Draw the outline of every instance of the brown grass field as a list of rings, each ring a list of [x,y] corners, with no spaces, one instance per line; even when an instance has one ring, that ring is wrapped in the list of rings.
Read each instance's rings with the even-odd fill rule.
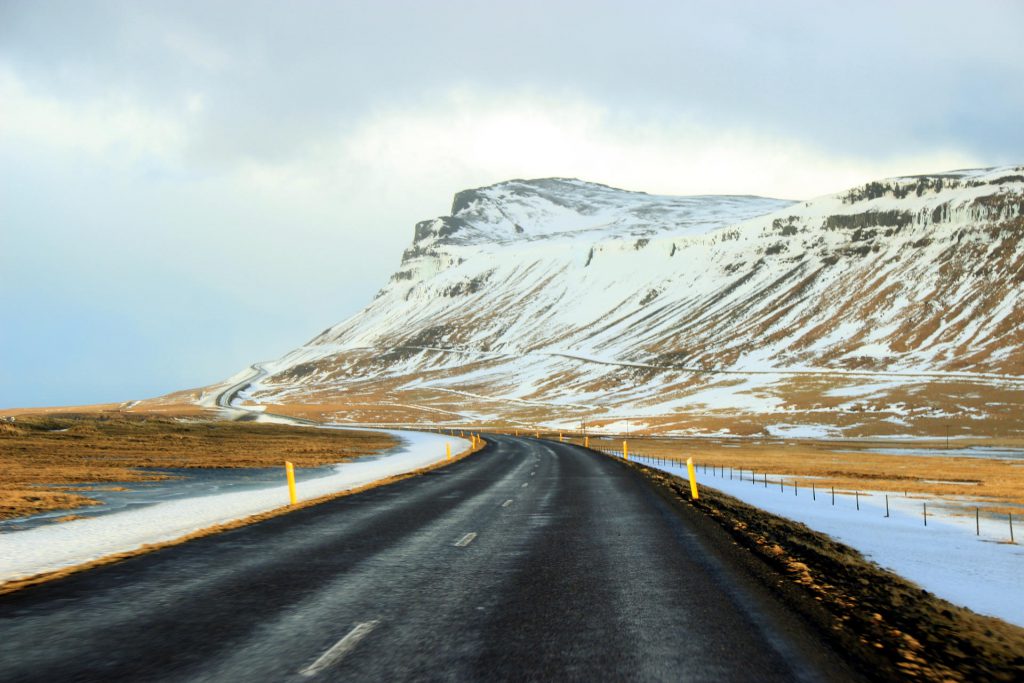
[[[117,482],[161,480],[167,476],[144,468],[224,468],[280,466],[287,459],[299,467],[317,467],[377,453],[397,445],[397,441],[388,435],[366,432],[313,429],[285,425],[205,420],[119,413],[66,414],[50,413],[35,415],[20,415],[13,421],[0,421],[0,518],[6,519],[54,509],[67,509],[96,503],[74,492],[82,489],[81,485],[69,490],[68,484],[91,484],[94,489],[117,487]]]
[[[1024,461],[997,460],[944,456],[944,443],[849,442],[715,439],[679,439],[640,437],[627,440],[631,453],[684,461],[691,456],[699,466],[731,468],[773,477],[793,477],[798,486],[810,488],[812,482],[800,479],[813,477],[815,485],[821,489],[834,486],[837,491],[877,491],[954,498],[974,497],[994,503],[1024,505]],[[911,445],[915,448],[930,448],[936,455],[886,455],[875,453],[872,449],[902,446]],[[591,437],[590,447],[608,450],[622,450],[622,437]],[[995,507],[992,513],[1012,509]],[[574,443],[583,443],[578,436],[571,439]],[[714,479],[707,479],[708,486],[714,486]],[[558,439],[557,433],[548,437]]]

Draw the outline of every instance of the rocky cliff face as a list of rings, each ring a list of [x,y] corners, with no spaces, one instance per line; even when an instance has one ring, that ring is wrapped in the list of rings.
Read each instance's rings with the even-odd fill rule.
[[[1024,365],[1024,168],[1000,168],[891,179],[805,202],[734,196],[664,198],[572,180],[513,181],[456,194],[451,215],[420,223],[396,273],[367,308],[271,365],[254,395],[264,402],[342,404],[356,397],[411,407],[391,412],[395,422],[489,420],[575,422],[581,419],[610,422],[629,416],[666,429],[690,429],[699,414],[705,431],[724,428],[708,416],[746,415],[757,432],[785,417],[791,422],[817,421],[850,434],[869,406],[897,430],[916,425],[923,429],[956,406],[975,414],[975,421],[995,419],[990,393],[957,403],[944,388],[958,382],[1017,391]],[[371,412],[339,410],[343,418],[365,419]]]

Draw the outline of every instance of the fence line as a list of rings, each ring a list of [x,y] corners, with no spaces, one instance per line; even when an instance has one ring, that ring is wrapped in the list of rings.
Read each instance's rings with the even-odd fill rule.
[[[661,456],[651,456],[639,453],[631,449],[628,456],[629,460],[656,467],[687,478],[685,461]],[[885,513],[883,518],[892,518],[888,493],[862,491],[855,489],[851,491],[839,491],[838,496],[853,496],[856,511],[861,511],[860,500],[861,495],[871,496],[880,495],[884,496]],[[726,468],[729,480],[746,481],[745,468],[736,468],[711,464],[710,477],[726,479]],[[768,472],[759,473],[751,469],[749,475],[751,483],[756,486],[760,481],[766,489],[770,481]],[[928,512],[927,500],[921,500],[922,527],[928,527],[928,519],[940,516],[934,511]],[[1015,543],[1015,536],[1013,526],[1013,512],[1007,514],[1006,519],[1010,543]],[[975,518],[976,536],[981,537],[981,505],[975,505]],[[625,452],[606,449],[593,449],[613,457],[625,458]],[[812,494],[807,504],[814,504],[817,500],[815,483],[811,481],[810,486]],[[793,477],[791,481],[794,491],[794,496],[798,496],[800,486],[798,477]],[[785,492],[786,478],[777,474],[781,494]],[[837,493],[834,486],[830,486],[831,506],[835,506]],[[995,527],[999,520],[995,515],[988,515],[989,527]],[[701,474],[708,474],[708,463],[702,463],[700,467]],[[1005,542],[1006,536],[993,533],[991,537]],[[904,491],[904,498],[910,498],[909,491]],[[949,514],[949,519],[958,519],[957,515]],[[671,468],[677,468],[679,472],[671,472]]]

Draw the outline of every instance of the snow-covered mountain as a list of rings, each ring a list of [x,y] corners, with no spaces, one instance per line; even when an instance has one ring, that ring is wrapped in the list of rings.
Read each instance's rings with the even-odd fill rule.
[[[932,432],[956,417],[972,417],[974,428],[1013,432],[1024,374],[1024,167],[961,171],[887,180],[805,202],[738,196],[667,197],[642,194],[569,179],[516,180],[456,194],[450,215],[419,223],[398,271],[365,309],[264,368],[266,374],[249,390],[250,401],[309,407],[340,421],[406,423],[496,422],[577,425],[581,419],[615,428],[625,417],[650,428],[710,433],[819,431],[823,433]]]

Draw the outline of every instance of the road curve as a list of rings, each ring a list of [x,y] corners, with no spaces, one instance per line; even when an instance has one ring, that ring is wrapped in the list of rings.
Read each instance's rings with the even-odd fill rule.
[[[695,523],[652,489],[638,473],[609,458],[566,444],[496,436],[484,451],[440,470],[256,524],[166,549],[0,598],[0,680],[186,680],[190,681],[417,680],[588,680],[843,681],[855,676],[759,582],[748,575],[734,547],[708,541]]]
[[[228,387],[219,393],[215,398],[215,402],[218,407],[228,409],[233,408],[232,402],[237,398],[239,393],[250,387],[252,383],[260,379],[268,374],[261,364],[257,363],[250,366],[250,373],[238,382]]]

